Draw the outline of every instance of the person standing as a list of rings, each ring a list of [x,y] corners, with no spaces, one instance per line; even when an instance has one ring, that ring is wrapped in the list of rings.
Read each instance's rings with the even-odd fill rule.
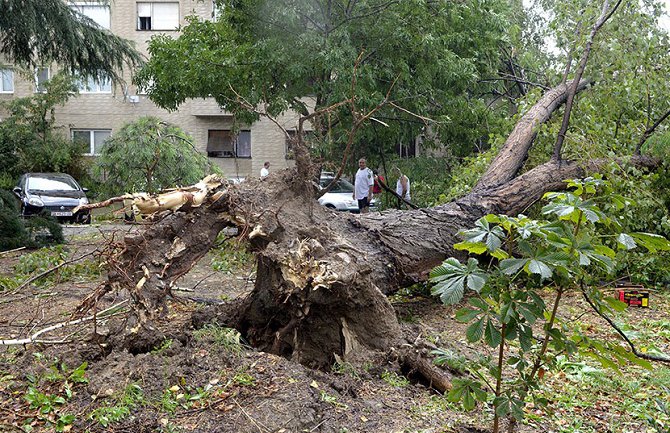
[[[372,171],[366,165],[366,159],[362,157],[359,161],[359,168],[356,174],[354,182],[354,191],[352,195],[353,199],[357,200],[360,213],[367,213],[372,199],[373,194],[374,178]]]
[[[260,172],[260,176],[261,178],[265,177],[269,175],[269,169],[270,165],[269,161],[265,161],[263,167]]]
[[[410,182],[407,176],[403,174],[398,167],[395,167],[395,170],[399,176],[396,186],[396,192],[403,200],[411,201],[410,190]],[[401,207],[402,203],[399,199],[399,208]]]
[[[373,193],[374,197],[379,197],[383,190],[381,184],[386,182],[384,176],[379,175],[377,170],[373,168],[373,176],[374,180]]]

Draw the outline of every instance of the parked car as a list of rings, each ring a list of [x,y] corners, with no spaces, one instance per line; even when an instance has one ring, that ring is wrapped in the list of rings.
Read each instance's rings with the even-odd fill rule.
[[[326,193],[317,200],[323,206],[341,211],[359,212],[357,201],[352,198],[354,187],[355,186],[345,179],[339,179],[330,191]],[[324,188],[331,183],[334,178],[334,174],[328,173],[323,173],[320,178],[320,187]],[[373,209],[376,205],[376,200],[373,199],[370,206]]]
[[[39,214],[45,210],[52,216],[63,222],[74,222],[87,224],[91,222],[90,210],[86,210],[73,213],[75,207],[89,202],[86,196],[87,189],[81,187],[74,178],[67,174],[59,173],[27,173],[22,175],[17,186],[12,190],[20,200],[20,210],[22,216],[27,217]]]

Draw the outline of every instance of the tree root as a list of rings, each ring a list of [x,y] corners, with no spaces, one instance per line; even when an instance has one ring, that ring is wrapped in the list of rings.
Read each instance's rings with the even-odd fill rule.
[[[396,354],[399,362],[402,368],[407,371],[407,376],[417,375],[426,381],[430,387],[442,393],[449,392],[452,388],[451,377],[447,372],[433,364],[433,362],[425,357],[421,350],[413,346],[407,346],[398,350]]]

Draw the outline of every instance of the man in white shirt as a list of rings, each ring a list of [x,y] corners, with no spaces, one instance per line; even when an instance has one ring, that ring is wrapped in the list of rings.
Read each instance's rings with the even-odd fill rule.
[[[359,161],[359,169],[356,174],[354,184],[354,192],[352,196],[358,203],[358,207],[361,213],[366,213],[369,211],[369,207],[373,194],[374,179],[373,172],[366,165],[366,159],[362,157]]]
[[[394,170],[399,176],[397,181],[396,188],[396,192],[398,196],[405,200],[409,201],[411,200],[410,191],[410,182],[407,176],[403,174],[399,168],[395,166]],[[405,206],[403,201],[399,200],[398,203],[398,208],[400,209]]]
[[[265,163],[264,161],[264,165],[260,172],[260,177],[262,178],[269,175],[269,168],[270,164],[269,161],[266,161]]]

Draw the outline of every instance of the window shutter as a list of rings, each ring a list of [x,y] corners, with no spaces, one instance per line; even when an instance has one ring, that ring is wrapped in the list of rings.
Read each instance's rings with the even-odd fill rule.
[[[137,3],[138,16],[141,17],[151,17],[151,3]]]
[[[179,3],[153,3],[152,30],[175,30],[179,25]]]
[[[110,29],[111,20],[110,17],[110,8],[107,6],[90,6],[81,6],[81,12],[85,15],[90,18],[103,28]]]

